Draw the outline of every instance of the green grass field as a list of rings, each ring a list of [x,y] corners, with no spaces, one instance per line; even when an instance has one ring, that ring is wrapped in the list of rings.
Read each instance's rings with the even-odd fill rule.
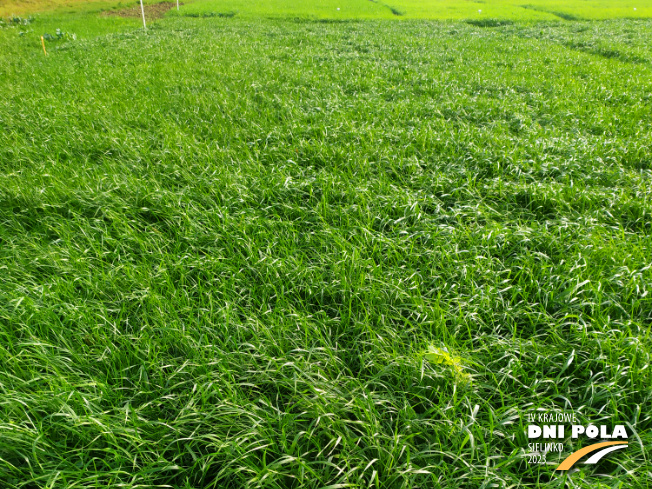
[[[641,2],[634,0],[573,0],[569,1],[553,0],[534,0],[530,1],[508,0],[388,0],[351,0],[344,2],[340,0],[322,0],[314,2],[298,2],[290,0],[259,0],[254,2],[242,0],[203,0],[190,3],[183,9],[183,15],[203,15],[233,13],[246,17],[302,17],[344,19],[391,18],[408,19],[460,19],[475,18],[480,19],[495,18],[515,20],[571,20],[627,18],[652,18],[652,3],[648,0]]]
[[[410,19],[486,19],[495,18],[515,20],[581,20],[626,18],[639,19],[652,17],[652,0],[442,0],[349,0],[345,2],[340,0],[292,1],[288,0],[186,0],[181,16],[217,16],[226,14],[255,19],[262,17],[282,18],[375,19],[389,18]],[[55,10],[59,12],[86,11],[118,5],[135,5],[139,2],[123,0],[0,0],[0,15],[21,14],[34,11]],[[157,0],[146,0],[147,4]]]
[[[72,488],[650,488],[652,484],[651,386],[652,272],[652,25],[649,18],[652,3],[528,1],[530,9],[506,2],[445,2],[433,7],[421,0],[387,2],[399,15],[380,2],[321,2],[312,9],[282,1],[252,2],[192,2],[143,29],[138,18],[105,17],[99,12],[118,3],[62,4],[28,22],[3,22],[0,33],[0,488]],[[583,424],[623,424],[629,432],[629,448],[567,473],[554,472],[562,457],[550,452],[544,465],[527,460],[526,412],[572,410]],[[39,40],[48,33],[46,57]]]

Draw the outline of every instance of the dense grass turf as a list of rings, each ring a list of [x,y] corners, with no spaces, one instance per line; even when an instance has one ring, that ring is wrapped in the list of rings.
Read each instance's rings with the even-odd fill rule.
[[[142,30],[104,34],[139,21],[79,16],[39,18],[19,37],[17,27],[0,29],[0,371],[0,486],[9,488],[72,487],[458,488],[499,487],[649,488],[652,475],[650,333],[652,316],[651,289],[652,31],[645,20],[519,24],[408,21],[324,22],[230,18],[168,18]],[[556,455],[545,465],[530,465],[524,457],[523,412],[533,408],[573,409],[582,421],[627,424],[631,446],[597,466],[579,465],[576,474],[555,475]],[[53,41],[45,58],[36,35],[56,26],[79,35],[76,41]],[[448,349],[455,362],[432,363],[422,355],[431,346]]]

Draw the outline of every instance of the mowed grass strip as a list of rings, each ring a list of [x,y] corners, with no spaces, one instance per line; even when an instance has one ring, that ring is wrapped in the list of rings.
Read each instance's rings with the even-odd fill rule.
[[[0,338],[0,486],[5,487],[269,487],[562,487],[650,487],[650,295],[651,31],[644,21],[572,22],[484,27],[463,22],[343,22],[246,20],[169,18],[139,30],[52,44],[47,58],[31,36],[0,28]],[[571,475],[554,474],[558,456],[549,455],[549,465],[527,465],[522,412],[537,408],[574,410],[582,421],[627,424],[629,449]],[[454,362],[430,362],[424,352],[447,350]]]

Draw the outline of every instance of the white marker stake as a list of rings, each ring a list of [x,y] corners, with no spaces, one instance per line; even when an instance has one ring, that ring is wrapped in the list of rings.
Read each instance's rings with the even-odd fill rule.
[[[179,0],[177,0],[177,9],[179,12]]]
[[[145,14],[144,9],[143,0],[140,0],[141,9],[143,21],[144,29],[146,30]]]

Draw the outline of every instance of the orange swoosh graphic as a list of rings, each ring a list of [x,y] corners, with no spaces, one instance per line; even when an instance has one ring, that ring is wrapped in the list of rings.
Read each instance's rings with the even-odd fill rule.
[[[628,445],[628,442],[604,442],[587,446],[573,453],[566,458],[555,470],[569,470],[579,459],[588,454],[595,451],[605,447],[616,445]]]

